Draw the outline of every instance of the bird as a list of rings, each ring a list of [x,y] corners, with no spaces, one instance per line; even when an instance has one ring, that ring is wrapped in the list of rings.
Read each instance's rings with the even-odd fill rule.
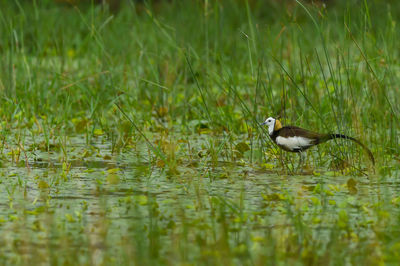
[[[356,143],[362,147],[367,153],[373,165],[375,165],[375,160],[373,155],[371,151],[362,143],[358,140],[352,137],[347,136],[342,134],[334,134],[330,133],[326,134],[322,134],[294,126],[283,126],[279,120],[272,117],[269,117],[260,125],[264,126],[264,125],[268,126],[268,132],[270,137],[275,144],[282,149],[289,152],[300,153],[314,146],[328,141],[334,139],[340,138],[350,140]]]

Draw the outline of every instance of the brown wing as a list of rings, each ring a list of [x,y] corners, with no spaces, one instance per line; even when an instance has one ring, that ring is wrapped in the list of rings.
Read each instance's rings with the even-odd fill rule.
[[[319,140],[325,134],[320,134],[315,132],[304,129],[294,126],[284,126],[286,127],[282,127],[279,131],[279,135],[283,137],[287,137],[302,136],[310,139]]]

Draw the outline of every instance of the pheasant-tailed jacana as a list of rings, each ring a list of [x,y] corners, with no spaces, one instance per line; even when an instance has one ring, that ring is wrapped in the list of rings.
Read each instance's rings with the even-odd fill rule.
[[[270,138],[281,148],[286,151],[299,153],[304,151],[311,147],[325,142],[332,139],[338,138],[347,139],[353,141],[366,150],[374,166],[375,162],[372,152],[362,143],[358,140],[354,138],[341,134],[323,134],[314,132],[294,126],[286,126],[282,127],[282,125],[280,121],[269,116],[261,125],[267,125]]]

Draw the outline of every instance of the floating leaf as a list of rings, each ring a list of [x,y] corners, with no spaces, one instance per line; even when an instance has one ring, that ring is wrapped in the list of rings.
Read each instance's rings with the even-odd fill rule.
[[[76,220],[72,215],[67,213],[66,215],[65,213],[65,217],[67,221],[72,223],[76,222]]]
[[[89,122],[87,119],[83,118],[74,118],[70,121],[74,124],[76,132],[80,133],[84,132]]]
[[[45,181],[41,180],[38,182],[38,188],[40,189],[44,189],[49,188],[49,184]]]
[[[311,202],[315,205],[321,205],[321,201],[318,197],[312,196],[314,197],[310,197]]]
[[[136,201],[141,205],[147,205],[148,201],[148,197],[145,195],[140,195],[136,197]]]
[[[250,148],[245,142],[242,142],[238,143],[235,147],[235,149],[239,151],[239,152],[243,154],[245,152],[251,149]]]
[[[107,171],[109,174],[113,174],[117,173],[122,169],[118,168],[110,168],[112,169],[108,169]]]
[[[84,158],[86,158],[90,156],[91,154],[91,152],[87,150],[83,150],[85,151],[83,152],[81,157]]]
[[[114,185],[119,183],[120,181],[119,175],[115,174],[109,174],[107,177],[107,182],[110,184]]]
[[[272,164],[267,163],[263,163],[261,166],[263,169],[270,170],[274,168],[274,165]]]
[[[350,195],[351,193],[352,195],[357,193],[358,191],[356,187],[357,183],[353,178],[349,178],[347,182],[347,187],[349,191]]]
[[[262,196],[263,198],[268,201],[278,201],[283,200],[285,199],[284,195],[277,193],[274,193],[270,194],[266,194],[268,195],[262,194]]]
[[[321,176],[321,173],[314,171],[313,170],[313,175],[317,177]]]
[[[101,129],[95,129],[93,133],[94,133],[95,136],[100,136],[104,134],[103,130]]]

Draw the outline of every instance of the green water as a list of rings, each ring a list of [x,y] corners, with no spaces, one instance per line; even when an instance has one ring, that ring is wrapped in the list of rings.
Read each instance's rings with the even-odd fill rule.
[[[306,262],[318,263],[328,254],[334,253],[352,255],[348,260],[343,258],[331,258],[341,263],[371,261],[361,253],[365,251],[377,252],[375,245],[385,239],[396,241],[397,230],[391,226],[397,223],[399,198],[399,182],[397,178],[380,178],[376,175],[351,177],[338,174],[288,175],[281,171],[261,169],[246,163],[219,162],[213,163],[198,157],[191,162],[187,161],[178,167],[179,174],[171,175],[155,167],[147,161],[148,150],[145,144],[138,143],[134,149],[118,155],[111,155],[111,145],[105,137],[96,137],[90,146],[85,145],[85,138],[81,136],[68,138],[68,148],[65,152],[70,159],[67,163],[60,161],[64,153],[56,150],[48,152],[33,150],[26,163],[4,163],[1,169],[0,240],[1,261],[11,263],[62,263],[73,264],[77,262],[85,264],[131,263],[135,264],[185,262],[259,264],[276,261],[287,261],[300,257]],[[331,251],[331,245],[336,246],[337,251]],[[344,252],[339,245],[347,245]]]

